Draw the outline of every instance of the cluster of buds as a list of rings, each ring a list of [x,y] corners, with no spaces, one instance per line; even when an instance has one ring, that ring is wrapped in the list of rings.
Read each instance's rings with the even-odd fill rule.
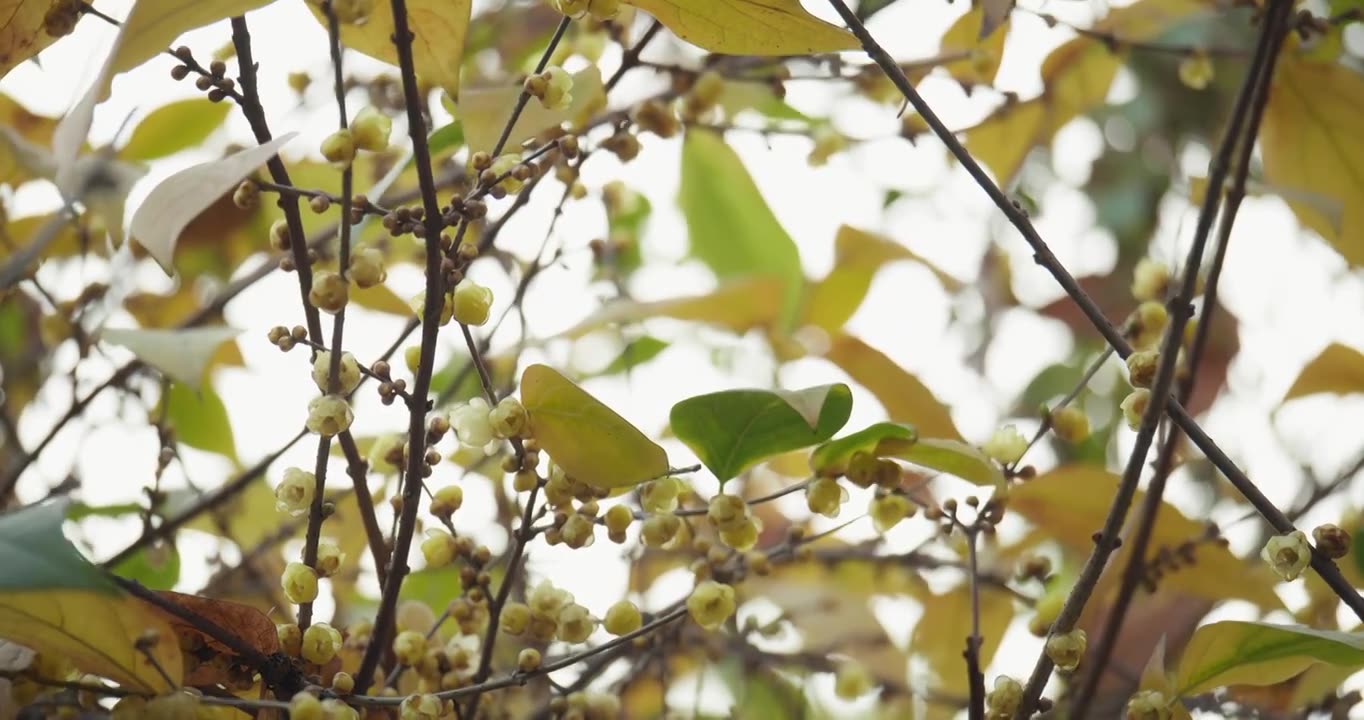
[[[397,397],[405,397],[407,382],[401,378],[395,379],[391,377],[391,367],[388,362],[380,360],[375,362],[371,367],[371,374],[380,381],[377,391],[383,405],[391,405]],[[399,463],[403,456],[399,455]],[[374,462],[371,466],[377,466]]]
[[[708,504],[707,518],[719,533],[721,539],[727,546],[740,551],[750,550],[756,543],[762,527],[761,520],[752,514],[749,504],[740,496],[721,493],[713,497]]]
[[[653,98],[643,102],[634,108],[631,114],[631,119],[641,130],[654,133],[662,138],[670,138],[676,135],[680,128],[680,122],[671,104],[657,98]]]
[[[413,206],[401,206],[393,209],[384,215],[381,220],[382,225],[392,237],[399,237],[405,234],[411,234],[420,239],[425,238],[427,233],[424,221],[424,208],[418,204]]]
[[[267,336],[270,342],[282,351],[292,350],[295,345],[306,340],[308,333],[305,327],[298,325],[290,329],[280,326],[275,326],[270,329]]]
[[[548,642],[555,639],[571,643],[585,642],[596,628],[598,622],[585,607],[576,603],[572,594],[556,587],[548,580],[543,580],[529,592],[526,603],[508,603],[503,610],[500,620],[500,630],[512,636],[525,636],[536,642]]]
[[[552,464],[544,486],[544,493],[547,503],[556,510],[566,511],[572,509],[572,504],[575,500],[581,504],[597,501],[609,496],[609,491],[596,488],[566,473],[560,465]]]
[[[547,110],[563,110],[568,108],[572,101],[573,77],[561,67],[553,66],[538,74],[530,75],[524,82],[524,91],[529,95],[538,99]]]
[[[208,92],[208,99],[212,102],[219,102],[227,97],[235,95],[235,82],[230,78],[226,78],[226,64],[221,60],[213,60],[210,64],[207,74],[202,74],[197,77],[195,83],[197,90]],[[172,77],[177,81],[186,79],[193,68],[198,67],[198,63],[194,60],[192,52],[187,46],[181,46],[172,51],[176,58],[180,60],[181,64],[174,66],[171,71]]]

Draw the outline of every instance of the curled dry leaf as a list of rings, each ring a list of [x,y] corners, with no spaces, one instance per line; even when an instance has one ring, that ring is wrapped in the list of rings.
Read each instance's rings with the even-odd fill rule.
[[[159,613],[174,632],[182,650],[185,663],[184,683],[191,686],[230,685],[240,677],[242,662],[229,648],[198,627],[175,615],[153,608],[154,612]],[[280,651],[275,623],[261,611],[253,607],[234,602],[162,590],[159,595],[198,615],[239,638],[249,647],[268,656]],[[250,678],[249,666],[245,677]],[[217,658],[226,658],[225,663]]]

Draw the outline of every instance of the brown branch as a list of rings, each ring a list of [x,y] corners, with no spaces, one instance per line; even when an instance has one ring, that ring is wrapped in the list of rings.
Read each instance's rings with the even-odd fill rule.
[[[356,692],[363,693],[371,684],[380,656],[390,637],[395,616],[399,591],[409,569],[408,562],[421,494],[426,438],[425,420],[444,295],[444,278],[441,267],[442,251],[440,238],[443,227],[441,208],[437,197],[423,115],[423,100],[417,83],[412,50],[413,34],[409,26],[405,0],[391,0],[394,28],[393,41],[397,51],[407,114],[409,132],[422,201],[425,232],[425,288],[419,361],[409,409],[408,456],[402,491],[402,507],[392,553],[373,630],[356,679]]]
[[[1186,306],[1197,287],[1198,262],[1217,211],[1220,189],[1212,186],[1213,178],[1223,179],[1229,170],[1235,173],[1219,225],[1214,258],[1203,304],[1204,311],[1189,356],[1189,376],[1179,389],[1179,401],[1186,404],[1194,386],[1196,373],[1212,323],[1218,286],[1232,228],[1244,193],[1250,158],[1267,103],[1278,51],[1291,26],[1288,21],[1291,2],[1279,2],[1265,19],[1260,46],[1245,78],[1210,175],[1210,186],[1200,213],[1179,298],[1174,302]],[[1091,667],[1087,670],[1072,706],[1072,716],[1084,718],[1116,642],[1127,612],[1145,575],[1145,558],[1162,504],[1163,492],[1173,468],[1175,454],[1183,434],[1174,427],[1158,453],[1155,472],[1144,499],[1127,564],[1122,574],[1118,593],[1090,659]],[[1173,374],[1184,329],[1171,327],[1163,345],[1160,369]]]
[[[1132,348],[1113,323],[1107,319],[1097,305],[1059,261],[1038,233],[1024,211],[1010,200],[917,92],[889,55],[875,40],[842,0],[829,1],[862,44],[864,50],[883,70],[938,137],[1034,250],[1034,261],[1048,271],[1108,343],[1124,358],[1131,354]],[[1174,397],[1155,395],[1156,402],[1164,404],[1167,413],[1240,493],[1280,532],[1291,532],[1293,525],[1201,428]],[[1345,578],[1331,560],[1314,551],[1313,567],[1332,589],[1358,616],[1364,619],[1364,600]]]

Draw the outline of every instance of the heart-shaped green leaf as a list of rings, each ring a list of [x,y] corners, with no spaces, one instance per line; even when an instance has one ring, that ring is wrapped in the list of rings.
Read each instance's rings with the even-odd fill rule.
[[[814,445],[830,438],[847,422],[852,406],[851,390],[845,384],[834,384],[792,392],[777,392],[765,390],[737,390],[718,392],[686,399],[673,406],[671,413],[672,428],[677,437],[689,446],[721,482],[727,481],[758,462],[782,453]]]
[[[521,382],[522,402],[529,415],[532,430],[538,443],[567,474],[594,487],[605,489],[628,487],[666,474],[669,467],[666,452],[626,420],[555,370],[545,365],[531,365],[524,371]]]
[[[892,457],[958,477],[978,485],[1002,485],[1005,479],[999,467],[977,448],[956,440],[940,438],[918,438],[915,428],[903,424],[883,422],[872,425],[860,431],[822,445],[813,452],[811,458],[812,469],[819,475],[837,475],[845,472],[853,456],[859,452],[867,452],[878,457]]]

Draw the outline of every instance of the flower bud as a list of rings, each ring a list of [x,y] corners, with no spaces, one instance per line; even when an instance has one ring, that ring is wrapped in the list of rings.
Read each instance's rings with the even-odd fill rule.
[[[347,395],[354,391],[362,379],[362,374],[355,358],[350,352],[343,352],[339,368],[338,379],[338,392],[342,395]],[[324,393],[329,392],[330,372],[330,351],[319,351],[313,365],[313,379],[319,390]]]
[[[331,436],[343,432],[349,428],[354,418],[353,413],[347,401],[342,396],[329,394],[316,397],[309,403],[307,420],[306,425],[309,430],[320,435]]]
[[[313,279],[313,284],[308,296],[309,303],[320,310],[331,314],[335,314],[343,310],[348,301],[348,283],[338,273],[328,270],[316,272]]]
[[[1286,534],[1270,538],[1261,552],[1261,556],[1284,581],[1294,581],[1309,565],[1311,558],[1311,549],[1303,532],[1298,529]]]
[[[463,489],[457,485],[448,485],[437,490],[433,496],[430,507],[431,513],[439,518],[445,518],[450,516],[462,506],[463,496]]]
[[[1084,654],[1086,647],[1086,634],[1084,630],[1076,628],[1067,633],[1052,635],[1047,641],[1045,647],[1046,654],[1061,671],[1072,671],[1077,668]]]
[[[839,515],[842,502],[848,498],[848,493],[834,478],[826,477],[817,477],[808,484],[805,491],[807,505],[810,511],[831,518],[835,518]]]
[[[1157,374],[1160,356],[1159,352],[1151,350],[1134,351],[1127,359],[1126,363],[1129,371],[1129,383],[1136,388],[1150,388]]]
[[[1023,686],[1016,680],[1007,676],[997,676],[993,688],[986,696],[987,718],[991,720],[1011,720],[1022,700],[1023,692]]]
[[[361,150],[376,152],[380,152],[387,149],[389,145],[392,126],[392,122],[390,118],[372,106],[365,106],[356,116],[351,127],[355,147]]]
[[[1089,437],[1091,431],[1088,417],[1083,411],[1076,407],[1068,405],[1051,411],[1051,421],[1053,432],[1062,439],[1071,443],[1080,443]]]
[[[534,648],[524,648],[519,652],[517,661],[518,671],[525,673],[532,672],[539,668],[542,660],[541,652]]]
[[[1315,546],[1327,557],[1333,560],[1343,558],[1349,553],[1352,543],[1350,534],[1335,524],[1323,524],[1313,529],[1313,538]]]
[[[747,503],[739,496],[721,493],[713,497],[708,504],[707,517],[716,528],[720,530],[739,527],[748,520],[749,512]]]
[[[699,583],[688,598],[686,603],[689,614],[696,623],[706,629],[713,630],[721,626],[736,610],[735,592],[731,586],[708,580]]]
[[[490,411],[487,401],[480,397],[476,397],[454,408],[449,414],[449,423],[462,445],[471,448],[482,448],[494,439],[494,431],[489,418]]]
[[[296,604],[308,603],[316,599],[318,592],[318,578],[314,569],[300,562],[288,562],[282,577],[282,588],[287,599]]]
[[[336,574],[345,560],[346,555],[333,540],[321,539],[318,545],[316,568],[318,575],[323,578],[330,577]]]
[[[1018,462],[1027,450],[1028,441],[1017,429],[1014,425],[1010,424],[996,430],[988,440],[982,446],[982,450],[993,459],[1004,465],[1011,465]]]
[[[627,600],[621,600],[609,608],[604,619],[604,627],[610,634],[618,636],[628,634],[642,627],[642,615],[638,607],[633,603]]]
[[[528,416],[526,410],[519,400],[514,397],[507,397],[500,401],[497,406],[490,411],[489,420],[496,435],[502,438],[512,438],[521,436],[527,430]]]
[[[1168,322],[1168,312],[1164,305],[1157,301],[1147,301],[1140,304],[1129,320],[1129,336],[1135,349],[1145,349],[1158,347],[1161,341],[1162,335]]]
[[[510,635],[519,636],[525,632],[531,620],[531,608],[523,603],[511,602],[504,607],[500,619],[500,627],[502,631]]]
[[[321,154],[335,169],[342,170],[350,166],[355,156],[356,150],[356,145],[352,132],[348,129],[340,129],[328,136],[321,145]]]
[[[392,647],[396,658],[403,664],[409,666],[415,666],[419,664],[427,649],[427,642],[424,635],[419,632],[409,630],[401,632],[394,638]]]
[[[1139,429],[1144,415],[1151,398],[1151,392],[1145,388],[1133,390],[1121,403],[1121,408],[1128,426],[1134,431]]]
[[[455,538],[446,530],[437,528],[431,528],[426,531],[426,537],[421,544],[421,550],[428,568],[438,568],[450,564],[453,560],[457,552],[457,546]]]
[[[404,698],[399,707],[399,720],[438,720],[443,714],[444,708],[440,699],[430,694],[416,694]]]
[[[465,325],[480,326],[488,321],[493,300],[493,294],[491,290],[467,279],[457,286],[454,292],[452,312],[454,319]]]
[[[1140,690],[1130,697],[1125,709],[1125,720],[1170,720],[1172,714],[1169,707],[1170,701],[1160,690]]]
[[[1159,302],[1164,300],[1168,291],[1170,279],[1170,270],[1166,264],[1147,258],[1143,258],[1136,263],[1131,288],[1132,295],[1138,302],[1155,301]]]
[[[369,288],[382,284],[386,279],[386,271],[383,253],[377,248],[367,247],[356,250],[351,256],[348,270],[350,279],[361,289]]]
[[[874,498],[871,503],[869,511],[875,528],[879,533],[887,532],[915,512],[915,507],[904,495],[890,494]]]
[[[315,495],[316,485],[316,476],[312,473],[293,466],[285,470],[283,479],[275,489],[276,505],[276,511],[286,512],[293,516],[298,517],[309,511]]]
[[[276,624],[277,635],[281,649],[285,654],[294,657],[299,657],[301,652],[302,646],[303,633],[300,627],[296,623]]]
[[[875,684],[872,678],[863,665],[855,661],[849,660],[840,663],[835,674],[835,695],[844,700],[854,700],[868,693],[874,688]]]
[[[557,618],[558,628],[557,636],[559,640],[571,643],[580,643],[585,642],[596,628],[596,621],[590,614],[586,607],[575,603],[571,603],[559,611]]]
[[[319,665],[325,665],[333,659],[342,646],[342,638],[340,632],[328,624],[319,622],[311,625],[303,634],[302,648],[301,655],[306,661]]]

